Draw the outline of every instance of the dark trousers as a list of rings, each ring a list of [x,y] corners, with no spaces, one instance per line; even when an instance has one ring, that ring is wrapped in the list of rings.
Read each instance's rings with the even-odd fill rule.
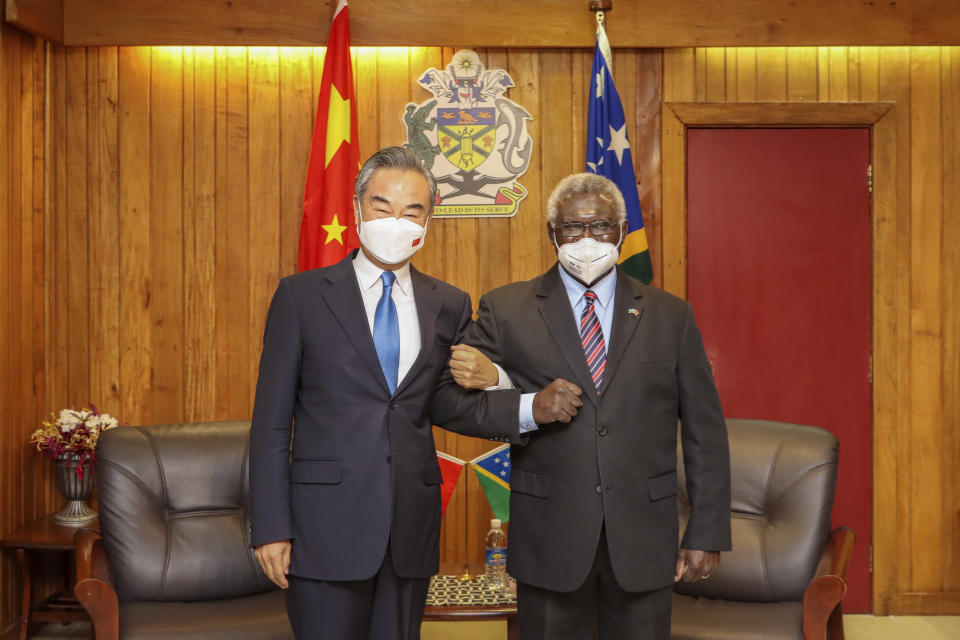
[[[290,585],[286,592],[287,613],[297,640],[418,640],[430,578],[403,578],[396,575],[389,548],[382,566],[376,575],[370,579],[359,581],[326,581],[288,576]]]
[[[584,584],[573,592],[559,592],[540,588],[524,583],[518,584],[518,623],[521,640],[589,640],[595,637],[601,640],[668,640],[670,634],[672,587],[646,592],[627,592],[620,588],[615,579],[609,555],[605,533],[602,532],[593,565]]]

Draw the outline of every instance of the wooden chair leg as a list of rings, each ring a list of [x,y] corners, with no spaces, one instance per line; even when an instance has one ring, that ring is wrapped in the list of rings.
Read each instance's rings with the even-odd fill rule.
[[[838,603],[831,613],[828,624],[828,638],[831,640],[844,640],[844,633],[842,611],[842,605]]]
[[[23,594],[22,595],[20,628],[19,631],[19,640],[26,640],[29,627],[29,621],[31,605],[32,586],[30,576],[29,560],[25,549],[19,548],[16,551],[17,560],[21,570]]]

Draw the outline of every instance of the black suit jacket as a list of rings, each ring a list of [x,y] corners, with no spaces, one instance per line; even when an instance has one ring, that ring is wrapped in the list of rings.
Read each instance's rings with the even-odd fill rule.
[[[466,401],[467,393],[446,380],[442,386],[446,401],[433,404],[441,372],[447,369],[450,345],[459,341],[472,315],[468,294],[410,268],[421,333],[421,352],[392,395],[380,367],[350,256],[335,265],[282,278],[268,311],[250,438],[250,465],[252,512],[251,545],[292,538],[291,574],[325,580],[360,580],[372,577],[380,568],[389,539],[395,571],[402,577],[427,577],[437,572],[441,477],[430,423],[454,422],[479,435],[519,440],[517,426],[500,431],[483,418],[490,402],[474,394]]]
[[[693,508],[682,546],[692,549],[719,551],[730,549],[730,494],[728,442],[719,399],[690,305],[684,301],[618,272],[606,368],[599,394],[595,391],[580,341],[578,327],[556,265],[538,278],[497,288],[481,298],[477,322],[468,329],[466,340],[503,366],[521,392],[538,392],[556,378],[565,378],[583,388],[583,405],[572,422],[541,425],[525,446],[512,449],[510,548],[507,570],[520,581],[556,591],[569,591],[581,586],[591,566],[603,525],[617,582],[628,591],[644,591],[672,584],[679,535],[676,504],[678,419],[681,425],[687,481]],[[517,423],[518,404],[501,403],[491,418],[501,424]]]

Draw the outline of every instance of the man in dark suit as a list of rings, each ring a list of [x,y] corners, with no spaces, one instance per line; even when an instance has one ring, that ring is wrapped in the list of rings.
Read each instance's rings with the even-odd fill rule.
[[[473,312],[468,294],[419,272],[407,263],[423,242],[436,191],[433,177],[411,150],[392,146],[377,153],[362,166],[356,181],[354,207],[362,249],[335,265],[282,278],[267,316],[250,440],[250,472],[252,511],[251,543],[265,574],[286,591],[288,614],[296,637],[332,640],[382,640],[418,638],[429,577],[438,571],[441,477],[430,423],[444,424],[470,410],[487,411],[486,401],[457,402],[466,392],[451,382],[445,385],[446,403],[432,402],[452,344],[460,339]],[[477,417],[469,418],[479,435],[519,441],[516,426],[500,432]]]
[[[502,402],[489,420],[531,431],[527,445],[512,448],[510,547],[507,570],[518,580],[519,624],[522,639],[577,640],[592,638],[595,623],[601,638],[668,639],[673,581],[705,579],[719,561],[719,552],[730,549],[730,492],[728,443],[719,399],[691,308],[685,301],[634,280],[615,266],[626,229],[624,198],[612,181],[594,174],[577,174],[562,180],[548,200],[547,233],[557,249],[559,264],[535,279],[494,289],[481,299],[476,323],[467,332],[464,345],[453,347],[451,375],[465,387],[484,388],[496,383],[496,374],[482,353],[501,366],[519,391],[493,391],[513,398],[512,406]],[[680,547],[676,504],[678,419],[692,513]]]

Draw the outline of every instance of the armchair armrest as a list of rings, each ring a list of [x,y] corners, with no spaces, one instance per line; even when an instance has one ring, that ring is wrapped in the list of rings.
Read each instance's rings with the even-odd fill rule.
[[[829,637],[833,640],[843,640],[842,611],[840,603],[847,589],[844,579],[856,537],[855,531],[847,526],[832,530],[811,583],[805,592],[803,602],[803,632],[804,640],[824,640]]]
[[[838,527],[831,532],[815,574],[815,579],[825,575],[834,575],[844,579],[856,539],[856,532],[851,527]]]
[[[96,640],[117,640],[119,636],[119,604],[117,595],[114,589],[109,563],[99,532],[89,529],[81,529],[74,537],[77,561],[77,583],[74,589],[75,596],[90,616],[92,621]]]

